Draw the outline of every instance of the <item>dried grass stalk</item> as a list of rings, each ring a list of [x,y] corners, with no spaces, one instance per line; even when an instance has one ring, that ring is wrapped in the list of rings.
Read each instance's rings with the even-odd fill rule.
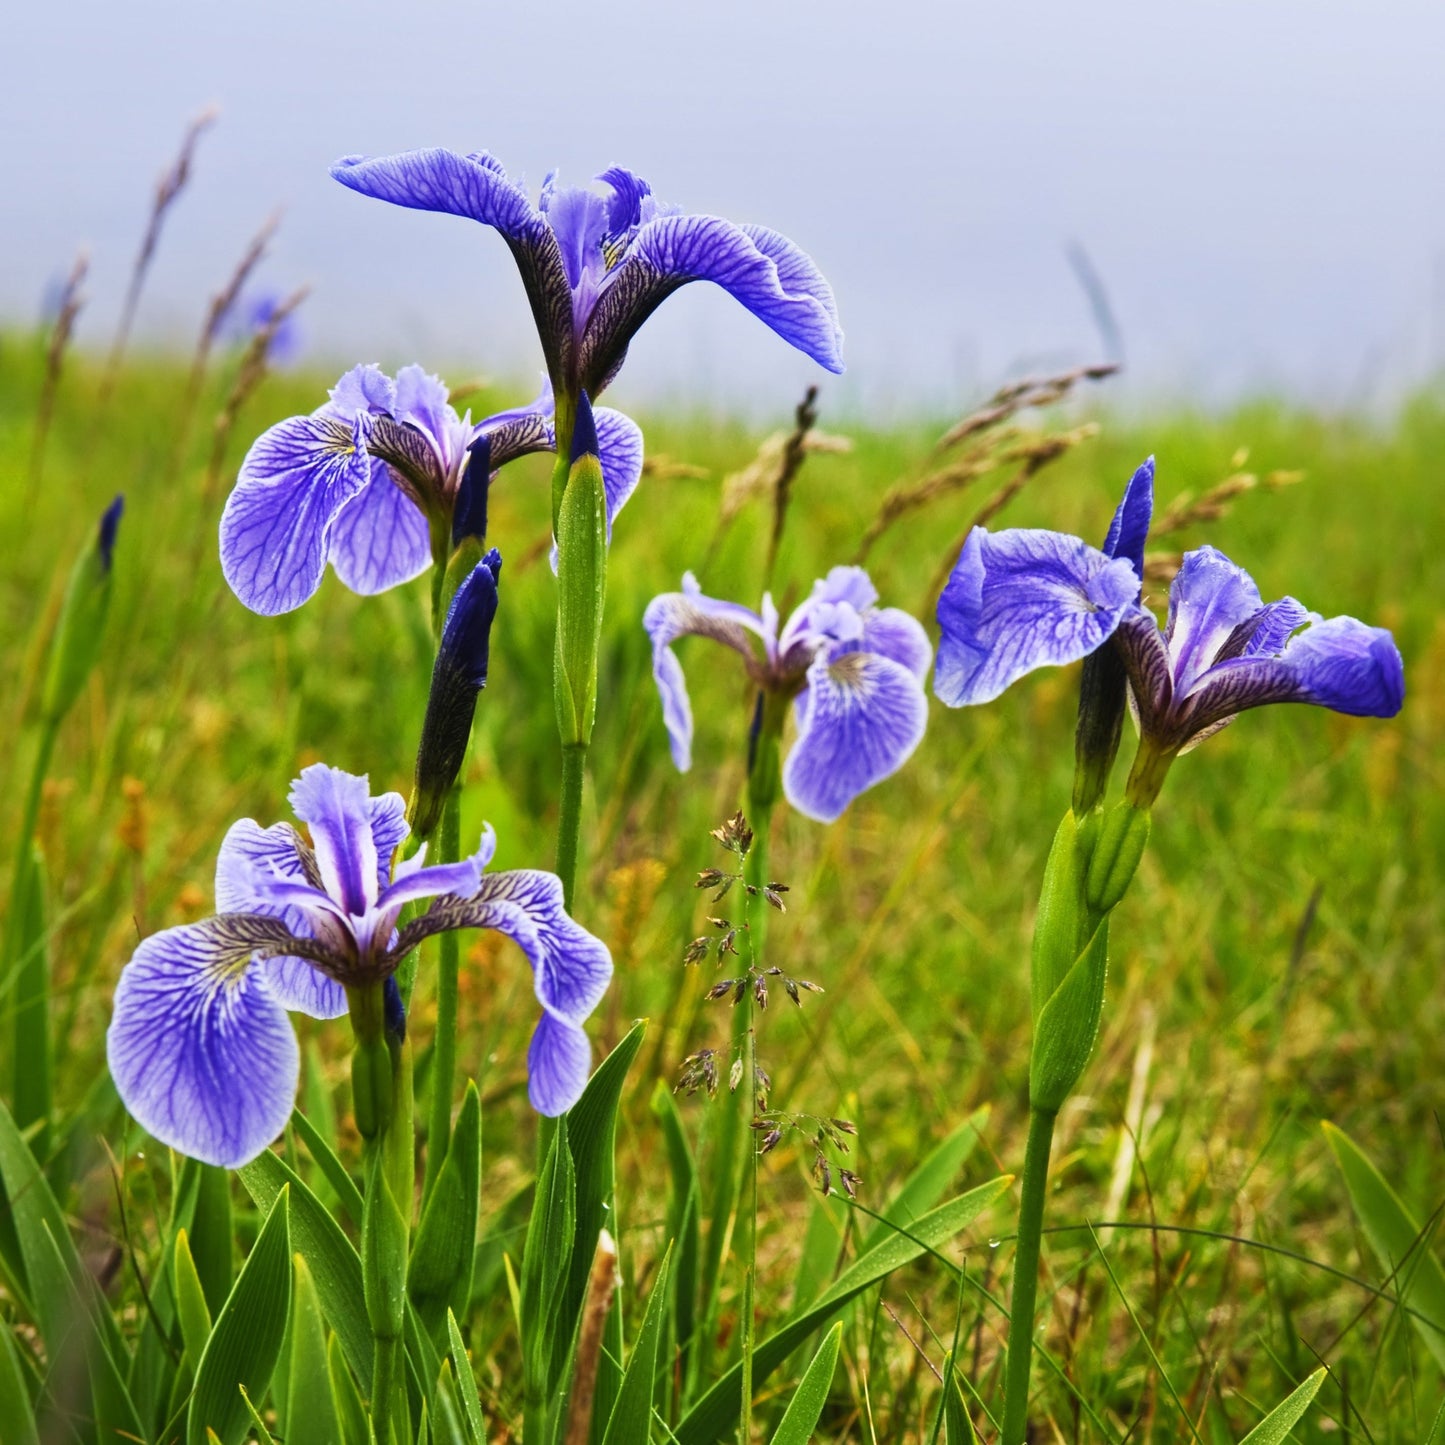
[[[36,409],[35,423],[27,475],[27,507],[33,498],[41,480],[45,448],[53,416],[54,406],[65,357],[73,332],[76,319],[86,300],[81,289],[88,272],[89,260],[87,251],[82,249],[78,253],[61,291],[59,303],[47,348],[45,370]]]

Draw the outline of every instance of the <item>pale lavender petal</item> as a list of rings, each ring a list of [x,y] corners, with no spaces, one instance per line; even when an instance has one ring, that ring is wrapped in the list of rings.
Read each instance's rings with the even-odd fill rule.
[[[1401,710],[1404,694],[1403,663],[1390,632],[1344,616],[1316,622],[1290,638],[1279,657],[1248,656],[1219,663],[1203,676],[1190,702],[1191,733],[1251,707],[1278,702],[1307,702],[1354,716],[1393,717]]]
[[[1143,578],[1145,545],[1152,518],[1155,464],[1152,454],[1133,474],[1112,519],[1102,550],[1111,558],[1124,558],[1132,564],[1139,577]]]
[[[165,930],[143,941],[118,981],[106,1047],[110,1070],[120,1096],[135,1119],[163,1144],[220,1167],[238,1167],[256,1156],[283,1130],[294,1103],[299,1071],[299,1051],[285,1012],[249,959],[285,930],[278,921],[224,914],[208,921]]]
[[[878,592],[865,569],[855,565],[842,565],[831,568],[826,577],[815,582],[810,599],[814,603],[847,603],[860,613],[873,606],[878,601]]]
[[[352,420],[359,416],[389,414],[395,405],[396,386],[377,365],[367,364],[355,367],[342,376],[329,393],[331,405],[326,409],[345,420]]]
[[[393,854],[409,835],[410,828],[406,820],[406,801],[400,793],[390,792],[370,799],[371,828],[378,861],[379,888],[385,888],[390,880]]]
[[[396,375],[394,404],[390,411],[398,421],[417,428],[429,438],[439,453],[445,453],[447,440],[456,424],[457,414],[450,404],[448,388],[440,378],[415,363],[401,368]]]
[[[353,916],[362,916],[376,902],[379,867],[367,778],[317,763],[305,768],[292,787],[289,800],[296,815],[308,824],[323,885],[333,900]]]
[[[935,693],[946,705],[957,706],[988,702],[1025,674],[1041,666],[1067,664],[1088,655],[1108,638],[1139,593],[1139,578],[1128,560],[1110,558],[1073,536],[1036,529],[1012,529],[993,534],[976,527],[970,534],[939,601],[937,617],[942,630],[935,676]]]
[[[555,1117],[564,1113],[577,1102],[585,1088],[590,1071],[591,1049],[586,1033],[579,1027],[544,1011],[528,1048],[528,1095],[533,1108],[542,1116]]]
[[[643,434],[639,426],[628,416],[611,408],[599,407],[592,411],[597,434],[606,501],[608,537],[610,543],[614,519],[635,489],[641,476],[644,456]]]
[[[306,960],[292,955],[279,955],[262,959],[259,966],[271,995],[285,1009],[319,1019],[334,1019],[347,1014],[349,1006],[344,986]]]
[[[872,609],[863,616],[864,632],[856,650],[882,655],[903,666],[913,673],[921,682],[925,681],[932,662],[933,652],[925,629],[913,616],[897,608]]]
[[[375,462],[369,483],[342,507],[332,529],[329,548],[330,560],[339,578],[352,591],[361,595],[376,595],[422,574],[433,563],[427,519],[413,499],[397,485],[385,463]]]
[[[396,912],[403,904],[446,894],[472,896],[481,884],[480,868],[475,858],[468,858],[457,862],[427,866],[405,872],[383,890],[377,901],[377,909]]]
[[[1187,695],[1201,674],[1212,664],[1237,627],[1253,618],[1263,605],[1257,585],[1245,571],[1212,546],[1207,545],[1187,553],[1170,589],[1168,618],[1164,634],[1169,647],[1176,696]]]
[[[293,826],[283,822],[264,829],[252,819],[242,819],[231,825],[222,843],[217,860],[215,880],[216,909],[221,913],[269,911],[263,904],[254,880],[259,875],[305,885],[306,876],[298,849],[300,840]]]
[[[220,522],[220,551],[223,574],[242,604],[263,615],[277,615],[302,605],[318,588],[330,548],[332,530],[338,513],[370,480],[371,466],[355,424],[324,413],[283,421],[258,437],[245,458]]]
[[[902,766],[924,735],[928,703],[919,678],[905,666],[876,654],[848,651],[830,658],[821,653],[809,669],[807,687],[797,702],[798,738],[782,769],[784,793],[794,808],[819,822],[833,822],[858,795]]]
[[[806,253],[778,233],[759,227],[743,227],[714,216],[670,214],[648,221],[637,230],[625,257],[610,275],[585,325],[579,367],[583,386],[595,396],[619,367],[633,335],[662,300],[683,284],[700,279],[717,283],[774,331],[830,371],[842,372],[842,338],[831,288]]]

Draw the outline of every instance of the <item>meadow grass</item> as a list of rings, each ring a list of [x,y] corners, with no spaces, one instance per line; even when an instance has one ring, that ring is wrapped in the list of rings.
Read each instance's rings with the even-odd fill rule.
[[[1445,740],[1445,403],[1424,395],[1383,423],[1260,402],[1223,415],[1112,416],[1096,392],[1086,403],[1101,432],[1035,479],[1000,521],[1101,535],[1123,482],[1145,453],[1157,454],[1161,502],[1218,482],[1246,446],[1251,469],[1303,468],[1302,484],[1243,497],[1226,518],[1176,540],[1211,540],[1251,569],[1265,591],[1393,627],[1406,661],[1406,710],[1395,723],[1359,722],[1300,707],[1251,713],[1174,768],[1140,875],[1117,917],[1104,1032],[1055,1142],[1040,1342],[1034,1411],[1039,1441],[1235,1441],[1321,1361],[1332,1376],[1294,1439],[1422,1441],[1445,1395],[1445,1379],[1383,1284],[1319,1126],[1332,1119],[1364,1146],[1422,1221],[1443,1203]],[[62,734],[39,823],[51,884],[57,1103],[84,1168],[68,1203],[82,1247],[119,1301],[135,1301],[120,1245],[153,1264],[164,1150],[144,1158],[102,1074],[110,992],[139,935],[211,912],[214,854],[232,819],[283,817],[289,779],[318,757],[406,793],[431,665],[426,579],[373,600],[352,596],[330,575],[312,604],[277,620],[248,614],[220,578],[214,531],[230,478],[248,441],[274,419],[314,407],[332,377],[304,371],[269,379],[241,415],[217,485],[206,486],[211,392],[187,438],[176,416],[186,369],[161,358],[130,361],[102,406],[99,369],[78,357],[63,381],[39,484],[26,474],[43,354],[32,336],[0,337],[0,670],[6,731],[1,812],[13,837],[33,751],[38,674],[72,556],[113,493],[126,493],[111,621],[101,665]],[[1075,671],[1038,674],[989,707],[955,713],[935,703],[919,753],[830,829],[784,813],[774,835],[772,872],[793,890],[768,935],[771,959],[827,991],[763,1015],[759,1046],[780,1108],[854,1119],[861,1202],[878,1209],[936,1141],[982,1104],[992,1109],[958,1189],[1020,1167],[1026,1122],[1030,916],[1051,832],[1070,799]],[[708,833],[742,797],[747,696],[740,669],[703,643],[681,645],[699,725],[692,772],[670,764],[640,616],[647,601],[695,568],[706,591],[755,604],[770,518],[756,505],[718,535],[719,481],[754,456],[758,431],[733,421],[640,411],[650,452],[707,469],[704,477],[648,477],[620,519],[611,558],[599,718],[585,809],[578,915],[612,944],[618,973],[593,1030],[602,1051],[641,1016],[651,1022],[625,1101],[618,1159],[623,1299],[633,1321],[665,1244],[668,1168],[648,1099],[694,1049],[726,1041],[726,1005],[702,1002],[713,969],[680,962],[710,909],[691,879],[719,858]],[[509,468],[493,492],[492,537],[506,558],[492,660],[465,778],[464,840],[492,821],[500,866],[550,865],[559,766],[551,698],[553,584],[546,560],[546,458]],[[1010,1209],[1000,1205],[952,1257],[968,1275],[962,1298],[936,1266],[910,1267],[852,1311],[821,1439],[869,1443],[931,1439],[940,1366],[958,1328],[964,1374],[996,1412],[1008,1286]],[[489,933],[470,936],[463,969],[460,1064],[484,1094],[483,1247],[469,1332],[495,1431],[521,1418],[499,1246],[519,1252],[536,1127],[523,1091],[531,980],[516,948]],[[851,452],[808,459],[776,572],[783,607],[854,550],[886,487],[921,466],[948,417],[882,431],[827,409],[820,424],[854,439]],[[763,1162],[757,1303],[765,1325],[791,1302],[808,1245],[848,1215],[840,1200],[820,1203],[806,1143],[789,1137]],[[989,483],[898,523],[868,559],[883,600],[932,621],[931,587]],[[306,1025],[305,1107],[346,1120],[346,1025]],[[706,1169],[709,1105],[699,1096],[681,1105]],[[431,1035],[425,967],[412,1019],[422,1049]],[[125,1230],[99,1135],[119,1163]],[[514,396],[469,397],[478,415]],[[765,1386],[761,1414],[788,1380]]]

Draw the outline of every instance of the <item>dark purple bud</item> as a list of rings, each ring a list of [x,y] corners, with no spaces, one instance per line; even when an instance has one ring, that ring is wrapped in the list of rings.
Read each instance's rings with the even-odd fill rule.
[[[112,564],[113,551],[119,524],[124,508],[124,494],[118,494],[103,514],[99,524],[97,548],[102,573],[110,572]]]
[[[569,461],[574,465],[584,456],[600,457],[600,451],[592,408],[586,390],[579,393],[573,428]]]
[[[478,693],[488,679],[490,630],[497,611],[501,556],[493,548],[463,581],[450,605],[436,659],[416,764],[412,825],[414,834],[425,840],[439,822],[446,797],[460,770],[470,737]]]
[[[399,988],[394,975],[388,975],[384,982],[383,989],[385,1031],[389,1039],[398,1045],[404,1041],[406,1036],[406,1012]]]
[[[463,469],[453,510],[451,543],[454,550],[469,538],[485,541],[488,521],[488,498],[491,479],[490,462],[490,438],[484,434],[471,443],[468,449],[467,461]]]

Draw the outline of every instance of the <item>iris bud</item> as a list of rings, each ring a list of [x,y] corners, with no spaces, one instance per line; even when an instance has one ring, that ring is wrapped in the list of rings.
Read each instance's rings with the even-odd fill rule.
[[[424,840],[437,826],[448,794],[458,776],[470,738],[477,696],[488,677],[490,632],[498,604],[498,583],[502,558],[494,548],[475,566],[457,590],[450,604],[437,653],[418,753],[410,813],[413,835]]]
[[[1151,815],[1148,810],[1123,802],[1114,807],[1106,817],[1088,866],[1085,891],[1089,907],[1097,914],[1107,913],[1121,901],[1131,882],[1148,841]]]
[[[94,541],[76,560],[68,584],[50,653],[50,662],[42,702],[43,717],[56,724],[70,709],[98,659],[110,602],[113,550],[124,501],[119,494],[102,515]]]
[[[1084,659],[1081,678],[1078,719],[1076,731],[1076,763],[1072,811],[1082,819],[1102,802],[1121,739],[1123,720],[1127,703],[1127,677],[1123,659],[1111,641],[1106,643]]]

